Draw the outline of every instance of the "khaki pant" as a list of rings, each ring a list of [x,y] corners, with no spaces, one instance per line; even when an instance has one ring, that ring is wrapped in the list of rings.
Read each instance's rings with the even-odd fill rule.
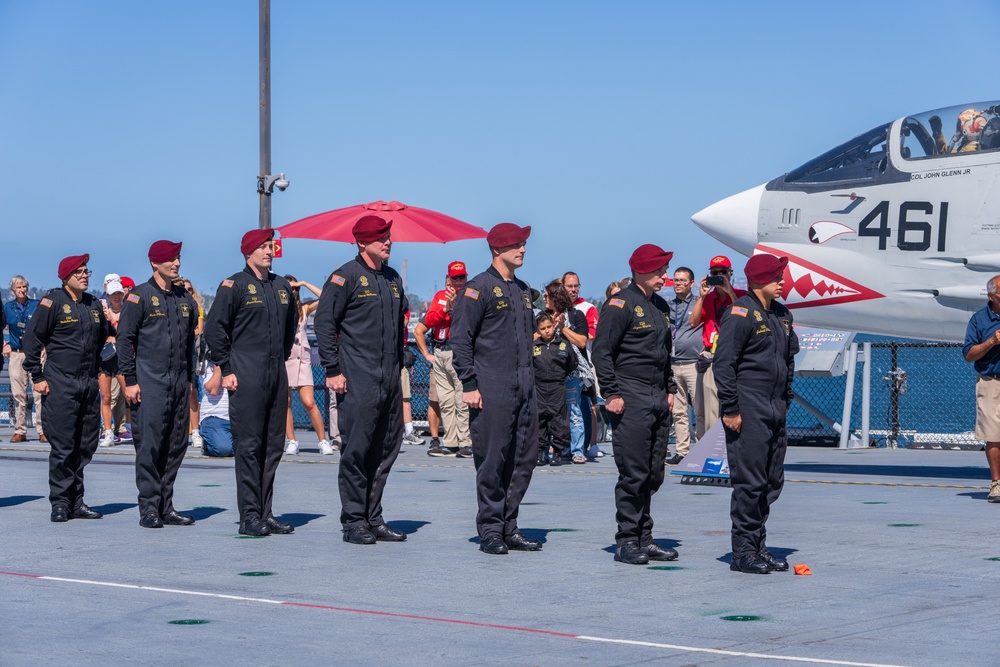
[[[338,443],[341,442],[341,434],[339,429],[338,416],[338,404],[337,395],[331,390],[327,389],[329,404],[329,433],[331,440]]]
[[[452,364],[453,351],[436,349],[434,353],[434,363],[432,369],[433,380],[437,390],[437,398],[445,431],[443,446],[449,448],[471,447],[468,406],[462,401],[463,387]]]
[[[23,365],[25,356],[22,350],[10,350],[9,369],[11,392],[15,402],[15,434],[26,435],[27,431],[27,388],[32,384],[30,375],[24,370]],[[33,422],[37,429],[39,436],[43,433],[41,422],[42,401],[39,393],[32,390],[36,416]]]
[[[678,389],[674,397],[674,403],[672,411],[676,442],[676,453],[682,457],[687,455],[691,444],[690,421],[690,410],[696,404],[698,375],[695,361],[694,362],[676,363],[672,365],[673,377]],[[704,417],[697,418],[699,425]]]
[[[994,377],[977,375],[976,391],[976,438],[988,442],[1000,442],[1000,379]]]
[[[698,375],[698,381],[696,389],[696,413],[697,423],[696,436],[699,441],[705,432],[720,419],[720,412],[718,396],[712,366],[709,366],[705,373]],[[704,419],[700,418],[703,414]]]

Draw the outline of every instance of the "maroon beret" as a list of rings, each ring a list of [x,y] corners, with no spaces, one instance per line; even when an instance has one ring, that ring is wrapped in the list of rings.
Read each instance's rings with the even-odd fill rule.
[[[382,238],[391,230],[392,224],[392,220],[386,221],[381,217],[373,215],[368,215],[359,219],[352,228],[352,233],[356,241],[362,243],[368,243],[376,241]]]
[[[781,278],[788,263],[788,257],[779,257],[769,254],[758,254],[753,256],[748,260],[744,271],[748,282],[760,285],[764,285]]]
[[[156,263],[162,263],[171,262],[178,257],[181,253],[182,242],[175,243],[168,240],[158,240],[151,245],[148,252],[148,257],[151,262]]]
[[[273,239],[274,235],[274,230],[269,228],[267,229],[256,229],[249,231],[243,235],[241,242],[241,253],[244,255],[250,255],[265,242]]]
[[[629,260],[629,265],[632,270],[639,274],[657,272],[669,263],[674,253],[665,251],[657,245],[651,244],[644,244],[636,249],[632,254]]]
[[[516,224],[504,222],[496,225],[488,232],[487,241],[490,247],[499,248],[517,245],[526,241],[530,235],[531,230],[531,226],[520,227]]]
[[[70,256],[63,259],[59,262],[58,269],[58,275],[59,279],[65,281],[79,268],[87,264],[90,258],[89,254],[81,254],[83,255]]]

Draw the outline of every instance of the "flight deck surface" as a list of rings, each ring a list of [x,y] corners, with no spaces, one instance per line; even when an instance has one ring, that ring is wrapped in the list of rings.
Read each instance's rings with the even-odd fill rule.
[[[301,455],[286,457],[278,469],[274,504],[279,517],[297,526],[292,536],[238,537],[232,460],[204,458],[191,448],[176,482],[175,505],[198,518],[196,526],[139,528],[131,445],[100,450],[86,472],[87,502],[107,515],[101,520],[50,524],[47,496],[47,446],[36,442],[9,444],[10,431],[0,436],[0,623],[5,636],[0,652],[2,665],[236,664],[469,665],[751,665],[764,664],[891,665],[996,665],[996,589],[1000,581],[999,506],[985,502],[990,478],[982,452],[909,450],[792,448],[787,455],[785,489],[770,513],[768,545],[774,553],[810,567],[812,576],[739,574],[729,571],[729,488],[683,485],[671,475],[653,501],[654,536],[681,553],[677,562],[632,566],[613,562],[615,464],[610,455],[588,465],[538,468],[521,509],[520,526],[529,537],[545,541],[542,552],[489,556],[477,551],[473,460],[427,457],[424,447],[405,446],[389,480],[383,504],[389,524],[409,534],[407,542],[357,546],[340,539],[337,455],[323,458],[306,436]]]

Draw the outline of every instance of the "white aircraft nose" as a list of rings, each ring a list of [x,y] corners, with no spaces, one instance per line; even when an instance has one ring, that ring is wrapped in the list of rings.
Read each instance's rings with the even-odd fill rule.
[[[758,242],[758,218],[760,205],[765,186],[761,185],[716,202],[692,216],[692,221],[707,233],[727,246],[747,256],[751,255]]]

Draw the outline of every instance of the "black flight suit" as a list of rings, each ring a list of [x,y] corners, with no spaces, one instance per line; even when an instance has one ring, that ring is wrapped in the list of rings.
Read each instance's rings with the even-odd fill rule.
[[[285,362],[291,352],[298,324],[298,311],[287,279],[270,272],[260,280],[248,266],[221,283],[206,321],[204,335],[209,347],[211,361],[219,367],[223,377],[235,373],[238,390],[229,393],[229,409],[234,448],[238,501],[241,524],[251,515],[265,521],[272,516],[273,485],[277,466],[283,453],[288,396],[288,384]]]
[[[548,344],[539,338],[533,344],[533,360],[538,408],[539,447],[541,452],[546,453],[551,443],[554,458],[562,455],[570,447],[570,426],[568,416],[566,393],[566,378],[578,365],[577,356],[571,348],[571,344],[564,340],[560,335],[556,335]]]
[[[615,489],[617,531],[616,542],[619,546],[634,540],[643,548],[652,544],[651,498],[664,482],[664,461],[667,453],[671,415],[667,393],[676,393],[671,366],[671,326],[668,303],[658,294],[648,298],[634,282],[606,302],[600,314],[593,347],[592,356],[604,400],[616,395],[625,400],[622,414],[607,413],[612,429],[612,445],[619,476]]]
[[[345,531],[365,524],[373,531],[384,524],[381,501],[389,473],[399,453],[403,436],[401,370],[406,327],[405,314],[409,309],[400,275],[386,264],[374,271],[359,255],[332,273],[322,291],[315,317],[315,329],[321,362],[328,378],[343,374],[347,381],[347,392],[337,396],[339,427],[344,437],[339,468],[339,490],[342,504],[341,521]]]
[[[720,402],[720,411],[723,416],[742,415],[742,426],[738,433],[725,428],[732,491],[731,504],[733,560],[749,554],[757,555],[765,549],[766,524],[770,506],[780,496],[784,478],[783,464],[787,446],[786,415],[790,403],[795,354],[798,350],[798,339],[792,328],[792,315],[784,305],[774,301],[770,310],[765,309],[754,293],[738,298],[724,313],[720,326],[720,334],[713,365]]]
[[[196,375],[194,341],[198,315],[197,305],[184,288],[172,285],[163,291],[151,277],[148,282],[137,286],[125,297],[117,334],[118,369],[128,387],[139,385],[141,402],[131,404],[132,429],[136,451],[136,480],[140,517],[152,512],[162,517],[174,511],[172,500],[174,483],[186,451],[189,425],[189,388]]]
[[[23,339],[24,367],[35,383],[48,381],[49,393],[43,396],[43,427],[50,444],[49,469],[50,501],[53,507],[63,505],[73,512],[84,503],[84,486],[83,471],[97,449],[100,432],[100,396],[97,378],[101,350],[114,331],[105,317],[102,304],[90,294],[84,293],[79,301],[75,301],[63,287],[48,291],[30,320]],[[46,354],[44,369],[41,361],[43,348]]]
[[[516,278],[506,282],[495,268],[491,267],[467,283],[455,302],[450,339],[453,352],[453,365],[466,393],[478,389],[482,397],[482,410],[470,409],[470,430],[477,476],[478,515],[477,526],[480,539],[494,533],[506,539],[516,534],[519,506],[526,492],[536,463],[538,443],[538,422],[533,362],[533,337],[535,326],[529,285]]]

